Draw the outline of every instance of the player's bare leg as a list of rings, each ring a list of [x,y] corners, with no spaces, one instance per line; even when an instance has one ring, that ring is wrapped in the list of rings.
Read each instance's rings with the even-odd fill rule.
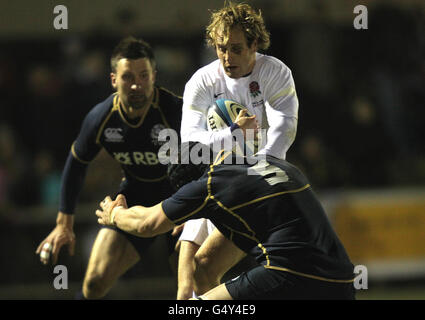
[[[182,240],[180,246],[178,264],[178,283],[177,300],[186,300],[192,298],[194,289],[194,283],[193,274],[195,269],[194,258],[195,255],[200,246],[193,242]]]
[[[199,249],[195,256],[194,286],[194,290],[197,295],[200,295],[218,286],[222,277],[227,271],[238,263],[238,262],[247,255],[241,250],[231,241],[226,239],[216,228],[207,238]]]
[[[83,284],[83,293],[85,298],[90,299],[99,299],[105,296],[115,283],[119,277],[138,262],[140,258],[139,255],[131,243],[127,240],[125,236],[114,230],[105,228],[100,230],[94,243],[91,253],[86,273]]]

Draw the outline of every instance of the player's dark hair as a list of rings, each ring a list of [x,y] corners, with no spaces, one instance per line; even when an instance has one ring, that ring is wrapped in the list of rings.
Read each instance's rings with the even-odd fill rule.
[[[209,152],[210,159],[210,163],[208,164],[202,163],[198,164],[194,164],[187,155],[182,155],[181,151],[182,152],[190,152],[195,145],[198,149],[199,155],[206,150],[210,150],[208,147],[197,142],[184,142],[180,148],[178,154],[178,163],[172,163],[168,165],[167,172],[168,178],[173,189],[177,190],[186,184],[192,181],[200,178],[205,172],[209,166],[213,161],[213,157],[212,152]],[[183,158],[189,158],[188,161],[182,161]],[[189,146],[184,147],[185,143]],[[183,162],[189,162],[187,163],[181,163]]]
[[[148,43],[141,39],[137,39],[131,36],[121,40],[118,44],[114,49],[112,53],[111,60],[111,69],[115,74],[118,61],[123,58],[131,59],[148,58],[154,71],[156,67],[156,63],[153,51],[151,47]]]

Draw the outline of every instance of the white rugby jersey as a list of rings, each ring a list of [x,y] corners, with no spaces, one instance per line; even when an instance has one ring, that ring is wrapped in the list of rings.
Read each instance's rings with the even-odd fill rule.
[[[296,134],[298,117],[298,101],[291,71],[284,63],[274,57],[256,53],[256,61],[253,71],[248,76],[237,79],[232,79],[226,75],[221,64],[218,59],[198,70],[186,84],[183,99],[183,109],[181,129],[181,136],[182,142],[189,141],[196,141],[209,145],[231,138],[230,127],[216,132],[208,131],[207,122],[207,109],[218,99],[229,99],[237,102],[246,107],[256,118],[262,129],[267,129],[267,137],[265,145],[258,153],[263,154],[268,154],[285,160],[286,153],[293,142]]]

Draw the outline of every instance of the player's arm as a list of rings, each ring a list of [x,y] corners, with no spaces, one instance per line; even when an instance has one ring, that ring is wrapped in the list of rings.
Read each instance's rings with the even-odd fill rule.
[[[71,151],[66,162],[62,177],[60,205],[56,220],[56,225],[52,232],[41,242],[36,251],[36,254],[40,254],[40,259],[43,264],[48,264],[51,255],[52,257],[52,263],[56,264],[61,247],[66,244],[69,245],[69,254],[73,256],[75,245],[75,235],[73,230],[74,220],[74,215],[72,214],[74,210],[78,195],[83,186],[86,174],[87,165],[80,162],[74,158]]]
[[[286,153],[294,141],[296,136],[298,120],[298,101],[294,82],[290,71],[288,69],[276,74],[272,81],[270,81],[270,88],[267,88],[267,95],[265,105],[265,109],[269,126],[267,133],[267,142],[263,149],[258,152],[261,154],[266,154],[283,159]]]
[[[204,112],[200,110],[203,109],[190,104],[190,106],[184,106],[183,111],[181,127],[181,132],[182,142],[192,141],[196,141],[209,146],[217,146],[222,145],[225,140],[232,140],[232,132],[236,129],[242,129],[245,135],[245,130],[250,129],[257,130],[258,124],[255,115],[251,116],[247,115],[245,110],[241,110],[235,121],[236,126],[229,127],[218,131],[209,131],[206,125],[208,120]],[[207,107],[202,108],[207,110]]]
[[[174,228],[175,224],[168,219],[163,210],[161,203],[151,207],[135,206],[128,208],[125,202],[125,197],[122,195],[118,195],[114,201],[108,195],[100,204],[101,210],[97,210],[96,213],[99,224],[110,226],[115,226],[124,231],[140,237],[151,237],[168,232]]]
[[[181,129],[180,135],[181,133],[182,142],[193,141],[199,142],[203,144],[211,147],[220,145],[227,140],[231,141],[232,137],[232,133],[231,128],[227,128],[217,131],[208,131],[207,126],[207,120],[206,113],[208,106],[206,105],[202,107],[193,105],[184,105],[183,107]]]
[[[152,237],[170,231],[176,226],[188,220],[203,217],[203,211],[200,209],[204,208],[207,200],[206,177],[187,184],[182,187],[172,196],[158,204],[151,207],[135,206],[128,208],[125,199],[124,195],[118,195],[114,201],[108,195],[100,204],[101,210],[97,210],[98,222],[103,225],[111,226],[113,225],[122,230],[141,237]]]
[[[41,242],[36,251],[40,256],[40,260],[43,264],[47,264],[52,256],[52,263],[56,264],[60,250],[63,245],[68,245],[70,255],[74,255],[75,241],[75,235],[73,230],[74,220],[74,212],[78,197],[83,187],[88,165],[93,158],[97,155],[101,147],[95,143],[94,136],[96,132],[96,127],[95,122],[97,115],[93,110],[86,116],[76,142],[72,145],[71,150],[66,161],[62,175],[59,209],[56,220],[56,225],[52,232]]]
[[[202,77],[197,74],[195,74],[187,83],[184,90],[181,127],[180,133],[182,142],[193,141],[199,142],[210,147],[215,146],[221,149],[223,145],[231,145],[232,139],[232,131],[236,128],[227,128],[216,131],[209,131],[207,127],[207,116],[208,108],[211,106],[213,93],[209,91],[203,83]]]

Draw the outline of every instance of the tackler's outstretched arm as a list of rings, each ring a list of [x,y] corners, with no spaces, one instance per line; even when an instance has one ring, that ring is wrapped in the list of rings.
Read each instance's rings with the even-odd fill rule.
[[[127,208],[125,197],[122,195],[118,195],[114,201],[108,195],[100,204],[101,210],[97,210],[96,214],[98,217],[98,223],[107,226],[115,226],[124,231],[140,237],[151,237],[168,232],[174,228],[175,224],[170,221],[165,214],[160,203],[151,207],[135,206]]]

